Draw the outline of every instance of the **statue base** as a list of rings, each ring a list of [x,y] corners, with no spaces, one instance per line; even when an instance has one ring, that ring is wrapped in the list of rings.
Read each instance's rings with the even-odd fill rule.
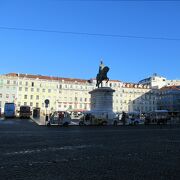
[[[115,113],[113,111],[113,93],[116,91],[109,87],[102,87],[93,90],[89,92],[91,95],[91,114],[95,116],[97,118],[113,119],[115,117]]]

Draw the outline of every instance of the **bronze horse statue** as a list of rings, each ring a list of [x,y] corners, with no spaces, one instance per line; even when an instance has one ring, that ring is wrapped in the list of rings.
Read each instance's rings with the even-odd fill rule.
[[[109,67],[105,66],[102,70],[103,71],[99,71],[101,72],[97,74],[96,79],[97,81],[96,86],[99,88],[100,83],[102,88],[102,82],[103,80],[107,80],[106,83],[110,80],[109,79],[107,76],[107,72],[109,71]]]

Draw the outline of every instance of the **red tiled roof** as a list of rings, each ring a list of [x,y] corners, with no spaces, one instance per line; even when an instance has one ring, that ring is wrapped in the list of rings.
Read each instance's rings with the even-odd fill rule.
[[[180,90],[180,86],[176,86],[174,85],[172,86],[166,86],[161,88],[160,90]]]
[[[110,78],[109,82],[123,82],[119,80],[111,80]],[[96,80],[96,78],[92,78],[92,80]]]
[[[39,75],[23,74],[11,73],[9,73],[4,75],[9,76],[17,77],[15,76],[23,78],[25,77],[26,78],[38,79],[47,80],[51,80],[62,81],[62,80],[70,82],[75,82],[75,81],[84,83],[88,81],[88,80],[83,79],[69,78],[55,77],[47,76]]]
[[[15,76],[19,77],[18,76],[23,78],[25,77],[27,78],[38,79],[36,78],[40,79],[49,80],[53,80],[62,81],[62,80],[70,82],[75,82],[75,81],[84,83],[90,80],[81,79],[73,78],[56,77],[46,76],[40,75],[24,74],[13,73],[9,73],[4,75],[9,76],[17,77]],[[111,82],[120,82],[122,81],[116,80],[108,80]],[[97,80],[95,79],[94,79],[92,80]]]
[[[148,89],[150,88],[146,85],[139,84],[131,83],[124,83],[124,87],[129,88],[139,88],[144,89]]]

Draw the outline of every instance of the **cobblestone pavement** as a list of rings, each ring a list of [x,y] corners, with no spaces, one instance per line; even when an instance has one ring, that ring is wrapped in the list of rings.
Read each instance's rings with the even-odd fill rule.
[[[146,179],[159,180],[169,180],[180,179],[180,126],[171,125],[163,126],[151,125],[153,126],[121,127],[81,127],[77,126],[61,127],[54,127],[39,126],[31,120],[21,120],[17,119],[13,120],[0,120],[0,179],[5,180],[36,180],[67,180],[71,180],[75,179],[80,180],[88,180],[92,179],[97,180],[109,180],[113,179],[122,180],[142,180]]]
[[[41,125],[46,125],[47,122],[45,120],[45,116],[40,116],[42,117],[36,118],[31,117],[31,118],[36,124]]]

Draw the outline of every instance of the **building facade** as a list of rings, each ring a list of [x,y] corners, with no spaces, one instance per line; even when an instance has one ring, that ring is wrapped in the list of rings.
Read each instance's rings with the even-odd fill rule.
[[[3,112],[4,110],[4,104],[7,102],[13,102],[17,104],[17,91],[18,85],[17,78],[16,78],[12,76],[1,75],[0,78],[0,108]]]
[[[161,88],[159,92],[158,105],[158,109],[163,110],[168,110],[170,112],[180,112],[180,86],[168,86]]]
[[[43,114],[46,110],[44,100],[49,98],[50,102],[48,109],[49,112],[57,110],[76,111],[83,111],[90,110],[91,98],[89,92],[96,88],[96,79],[87,80],[81,79],[69,78],[49,77],[51,76],[34,75],[24,74],[11,73],[0,76],[0,105],[3,112],[5,102],[15,102],[18,108],[22,105],[29,105],[32,109],[38,107],[40,108]],[[103,81],[103,87],[105,86],[110,87],[115,90],[113,97],[113,111],[116,112],[123,112],[121,111],[130,112],[135,111],[142,112],[146,112],[154,110],[157,108],[156,103],[156,97],[157,93],[156,90],[151,89],[149,85],[137,84],[131,83],[127,83],[117,80],[111,80],[107,83]]]

